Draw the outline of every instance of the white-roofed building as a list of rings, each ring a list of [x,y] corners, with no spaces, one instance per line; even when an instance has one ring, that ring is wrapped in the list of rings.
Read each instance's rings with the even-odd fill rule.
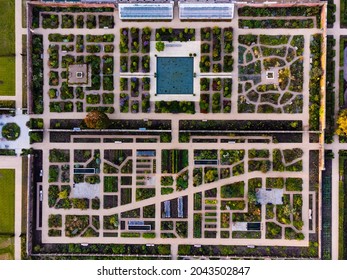
[[[183,3],[179,2],[179,18],[183,20],[232,20],[234,16],[234,4],[230,3]]]
[[[283,189],[277,189],[273,188],[275,189],[258,189],[256,190],[256,194],[257,202],[261,204],[261,205],[265,205],[269,203],[276,205],[282,205],[283,203]]]
[[[134,4],[120,3],[118,4],[119,14],[119,18],[123,20],[173,20],[173,10],[174,2],[169,3],[132,3]]]

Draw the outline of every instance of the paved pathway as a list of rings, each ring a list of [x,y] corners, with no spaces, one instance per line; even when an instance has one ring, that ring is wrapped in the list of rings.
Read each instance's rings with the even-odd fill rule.
[[[133,119],[156,118],[172,120],[172,143],[161,143],[159,150],[156,144],[142,144],[147,148],[157,149],[158,153],[161,154],[161,149],[169,148],[187,148],[187,144],[178,143],[178,127],[179,119],[201,119],[201,114],[189,115],[181,114],[174,117],[170,114],[118,114],[118,107],[116,104],[116,113],[118,119]],[[48,131],[45,131],[45,139],[43,144],[35,144],[34,147],[45,147],[43,157],[44,181],[47,181],[49,164],[48,159],[48,149],[57,148],[65,148],[70,149],[74,147],[81,149],[86,148],[90,148],[90,144],[53,143],[49,143],[49,136]],[[193,205],[193,194],[198,191],[202,191],[219,186],[224,182],[232,182],[245,179],[247,182],[248,174],[204,185],[196,189],[191,187],[187,190],[183,192],[176,192],[161,198],[161,200],[176,198],[182,195],[188,195],[189,199],[188,205]],[[100,216],[112,214],[155,203],[156,207],[157,216],[160,216],[160,202],[157,197],[143,201],[131,203],[133,204],[120,206],[115,209],[104,209],[97,212]],[[267,31],[270,35],[281,35],[283,34],[294,35],[301,33],[305,34],[305,54],[309,54],[309,36],[322,30],[314,29],[304,30],[276,29]],[[242,30],[237,28],[237,19],[230,22],[220,22],[219,27],[234,27],[234,38],[238,38],[238,35],[252,33],[258,35],[264,33],[263,30]],[[247,119],[252,120],[265,119],[272,120],[274,115],[270,114],[233,114],[233,119]],[[281,114],[279,117],[284,120],[296,120],[299,118],[303,121],[304,127],[307,127],[308,121],[308,111],[306,108],[302,114]],[[84,118],[85,113],[51,113],[48,118],[44,117],[47,122],[50,118],[65,119],[69,119]],[[232,113],[237,111],[237,87],[235,82],[238,76],[236,66],[233,71],[230,75],[234,80],[232,99]],[[301,174],[290,174],[291,178],[298,176],[303,177],[305,186],[308,186],[308,150],[305,151],[303,159],[305,175]],[[193,149],[205,149],[208,147],[215,148],[215,144],[200,143],[188,144],[190,152],[190,161],[192,161]],[[214,120],[224,119],[229,115],[223,114],[207,114],[204,118]],[[81,30],[70,30],[58,28],[54,32],[65,34],[81,34]],[[174,21],[161,24],[165,27],[172,27],[185,26],[186,23],[177,22],[177,17]],[[138,24],[134,23],[122,22],[116,19],[116,29],[127,27],[135,26]],[[304,68],[305,69],[304,85],[307,89],[308,79],[309,60],[306,56]],[[308,149],[320,149],[319,144],[309,144],[306,132],[303,145]],[[304,205],[303,216],[306,220],[308,216],[308,194],[304,193]],[[96,29],[87,31],[94,34],[105,34],[113,31],[109,30]],[[192,230],[190,229],[188,234],[188,238],[183,242],[193,244],[197,242],[192,236]],[[77,209],[71,209],[69,210],[64,210],[63,214],[79,214],[84,212]],[[47,235],[47,224],[43,222],[43,241],[51,239]],[[132,149],[135,154],[134,144],[129,144],[123,143],[119,146],[123,149]],[[188,167],[189,173],[190,186],[193,186],[193,165]],[[217,244],[221,242],[218,238],[213,240],[202,240],[198,243]],[[57,210],[47,209],[44,213],[43,220],[47,221],[49,213],[57,213]],[[52,30],[40,29],[35,29],[35,33],[47,35]],[[189,26],[198,30],[202,26],[200,22],[192,22]],[[242,244],[246,245],[250,241],[244,240],[237,240],[233,239],[232,244]],[[119,53],[115,52],[115,69],[119,69]],[[254,242],[260,244],[270,244],[274,241],[263,239]],[[102,149],[115,148],[114,143],[109,144],[103,144]],[[47,114],[49,101],[45,93],[45,115]],[[281,148],[282,145],[276,144],[269,144],[265,148]],[[159,237],[160,219],[156,219],[156,231]],[[285,148],[296,147],[301,147],[301,144],[286,144]],[[234,144],[231,149],[244,148],[244,144]],[[64,236],[64,229],[63,236],[60,241],[70,243],[71,239]],[[149,241],[152,243],[162,243],[163,239],[158,238]],[[149,22],[145,25],[155,28],[159,23]],[[265,175],[259,172],[255,172],[251,175],[265,178]],[[303,246],[307,245],[307,239],[303,242],[293,242],[299,246]],[[229,144],[223,144],[219,143],[218,148],[230,148]],[[143,243],[144,241],[140,239],[136,241],[122,239],[122,242],[138,242]],[[119,38],[117,35],[114,44],[117,50],[119,43]],[[252,144],[252,148],[259,147],[264,148],[264,144]],[[266,176],[278,176],[277,172],[268,172]],[[44,193],[44,202],[48,200],[47,187]],[[233,57],[237,58],[237,49],[234,45]],[[189,215],[189,225],[193,224],[193,215]],[[308,228],[308,223],[304,223],[306,224],[304,231],[307,238]],[[95,238],[94,242],[103,242],[103,238]],[[287,240],[281,240],[276,243],[285,245]],[[160,157],[157,157],[157,167],[161,166],[160,161]],[[45,77],[48,77],[48,68],[45,67]],[[308,96],[306,96],[303,104],[308,104]],[[47,56],[44,56],[44,65],[47,65]],[[157,181],[159,181],[160,174],[156,174]],[[44,92],[48,91],[48,86],[45,86]],[[117,78],[115,81],[115,88],[117,88]],[[43,44],[47,46],[48,42],[46,40]],[[79,238],[75,238],[74,241],[78,242]],[[247,159],[245,159],[246,167],[247,169]],[[46,121],[46,127],[50,126]],[[206,26],[211,25],[206,22]],[[132,200],[135,201],[135,195]],[[100,233],[104,231],[101,228]]]
[[[16,102],[16,107],[19,109],[23,108],[22,99],[22,71],[23,59],[26,59],[26,56],[21,56],[22,50],[22,35],[27,35],[27,30],[22,27],[22,0],[15,0],[15,37],[16,75],[16,87],[15,85],[16,94],[15,98]],[[22,172],[22,160],[19,158],[15,158],[6,162],[11,162],[13,167],[16,169],[16,178],[15,201],[15,259],[21,259],[21,242],[20,235],[22,231],[22,184],[21,180]],[[26,126],[21,123],[21,128],[22,132],[27,134]],[[23,141],[26,141],[17,144],[23,145],[23,148],[28,146],[27,139]],[[25,122],[26,117],[23,116],[23,122]],[[18,152],[19,145],[17,146],[17,154]],[[20,140],[23,140],[23,136],[21,136]]]
[[[346,149],[346,144],[340,143],[338,138],[335,134],[333,144],[325,145],[325,149],[333,151],[335,156],[332,162],[332,259],[337,260],[339,255],[338,249],[339,251],[339,176],[339,158],[338,154],[339,150]],[[333,28],[327,28],[327,35],[333,35],[336,41],[335,48],[336,53],[335,60],[335,85],[334,83],[335,91],[335,121],[339,110],[339,72],[340,50],[339,52],[340,44],[340,35],[347,35],[347,29],[340,28],[340,0],[334,0],[334,4],[336,5],[336,14],[335,12],[336,19]]]

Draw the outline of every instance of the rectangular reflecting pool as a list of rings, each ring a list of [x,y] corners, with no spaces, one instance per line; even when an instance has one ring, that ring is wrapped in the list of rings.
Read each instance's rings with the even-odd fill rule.
[[[157,86],[157,94],[193,94],[193,79],[194,71],[193,67],[194,57],[157,57],[157,74],[156,78]]]

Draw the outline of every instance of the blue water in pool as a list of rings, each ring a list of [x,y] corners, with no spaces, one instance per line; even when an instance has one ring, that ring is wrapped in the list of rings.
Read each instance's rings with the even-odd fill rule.
[[[193,57],[157,57],[157,94],[193,94]]]

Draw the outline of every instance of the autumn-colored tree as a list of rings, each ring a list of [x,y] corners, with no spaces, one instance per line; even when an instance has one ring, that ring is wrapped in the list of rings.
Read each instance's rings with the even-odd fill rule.
[[[337,121],[337,127],[336,134],[340,136],[346,136],[347,134],[347,109],[342,109],[344,110],[340,110]]]
[[[97,111],[92,111],[90,112],[89,112],[84,120],[85,123],[88,128],[93,129],[105,129],[109,127],[110,123],[110,121],[108,117],[105,113]]]
[[[218,175],[219,174],[215,171],[217,170],[211,169],[207,171],[205,175],[205,180],[207,183],[212,182],[214,182],[216,179]]]
[[[66,189],[60,192],[59,191],[59,195],[58,193],[60,199],[64,199],[68,198],[69,195],[67,190]]]

